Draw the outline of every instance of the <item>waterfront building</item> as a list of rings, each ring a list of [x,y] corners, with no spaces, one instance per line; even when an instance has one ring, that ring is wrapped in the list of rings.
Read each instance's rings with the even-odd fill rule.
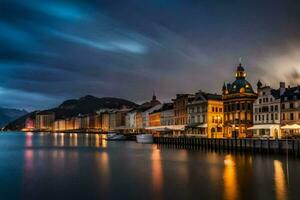
[[[101,113],[101,117],[102,131],[106,132],[109,131],[110,123],[110,115],[108,111],[106,112]]]
[[[162,126],[170,126],[175,124],[174,119],[174,104],[172,103],[165,103],[162,108],[160,112],[160,122]]]
[[[290,87],[286,88],[282,96],[281,97],[281,121],[282,129],[286,129],[285,130],[283,134],[284,136],[299,137],[300,135],[300,86],[292,87],[288,86]]]
[[[53,126],[53,131],[65,131],[66,129],[66,120],[64,119],[57,119],[59,120],[55,120]]]
[[[148,126],[149,126],[149,112],[150,114],[153,110],[158,109],[161,105],[161,104],[157,99],[155,94],[153,94],[152,99],[151,101],[147,102],[144,103],[136,108],[132,109],[131,111],[127,112],[126,117],[126,127],[133,132],[137,132],[142,131]]]
[[[135,132],[137,128],[137,122],[136,122],[138,110],[136,108],[134,109],[133,109],[126,113],[125,122],[126,120],[125,125],[126,123],[126,130],[127,128],[129,132]]]
[[[174,109],[173,111],[174,104],[172,103],[165,103],[160,107],[162,108],[156,109],[150,113],[149,114],[149,127],[160,126],[164,126],[173,125],[174,115]]]
[[[253,130],[253,135],[257,137],[264,137],[281,138],[280,123],[280,96],[281,91],[283,91],[285,87],[284,83],[280,83],[280,89],[274,89],[269,86],[262,86],[262,82],[258,81],[257,86],[257,90],[258,98],[254,101],[253,106],[253,124],[254,126],[249,128],[249,130]]]
[[[125,128],[126,126],[126,114],[131,110],[128,108],[123,108],[117,111],[116,112],[116,127],[121,128]]]
[[[74,117],[69,118],[65,119],[66,123],[66,130],[70,130],[68,131],[72,130],[75,130],[75,124],[76,118]]]
[[[208,93],[201,91],[195,94],[195,99],[187,104],[188,116],[187,134],[193,135],[197,135],[210,138],[223,138],[223,104],[221,95]]]
[[[101,116],[98,114],[93,114],[89,116],[89,128],[91,129],[98,130],[98,132],[101,128]]]
[[[241,137],[241,138],[252,135],[251,130],[247,131],[247,129],[253,126],[253,103],[257,98],[257,94],[253,90],[251,85],[246,79],[246,73],[242,64],[239,64],[236,71],[236,80],[232,83],[226,84],[224,83],[222,90],[223,93],[222,97],[224,106],[224,137]]]
[[[108,130],[111,131],[116,129],[116,111],[112,111],[110,112],[109,113],[109,126]]]
[[[35,129],[39,131],[52,131],[53,127],[54,119],[55,121],[55,116],[54,112],[48,111],[41,111],[36,113],[35,124]]]
[[[175,99],[171,100],[174,102],[174,121],[175,125],[183,125],[183,126],[187,124],[188,115],[187,112],[187,104],[193,101],[195,96],[192,94],[177,94]]]
[[[34,130],[35,126],[35,123],[34,119],[33,119],[29,117],[27,119],[26,117],[25,124],[25,129],[29,131],[32,130]]]
[[[135,114],[136,120],[135,118],[136,124],[135,129],[142,129],[143,127],[143,111],[146,109],[141,107],[137,109],[136,112],[136,116]]]

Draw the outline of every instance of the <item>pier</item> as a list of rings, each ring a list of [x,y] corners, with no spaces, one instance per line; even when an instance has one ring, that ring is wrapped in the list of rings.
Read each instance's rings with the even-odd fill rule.
[[[296,139],[279,139],[275,140],[271,139],[254,139],[250,138],[244,139],[212,138],[188,137],[175,137],[171,136],[163,137],[154,137],[154,142],[159,145],[168,145],[180,148],[199,148],[216,150],[223,151],[234,151],[247,152],[270,153],[275,153],[279,154],[288,153],[296,156],[300,156],[300,140]]]

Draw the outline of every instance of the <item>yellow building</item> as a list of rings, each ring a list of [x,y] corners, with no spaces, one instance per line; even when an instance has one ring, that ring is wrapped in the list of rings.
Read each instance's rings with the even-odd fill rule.
[[[149,114],[149,127],[160,126],[161,126],[161,112],[160,110],[157,110],[153,111],[153,112]]]
[[[211,138],[223,138],[223,104],[221,95],[207,93],[200,91],[195,95],[195,99],[187,105],[188,117],[187,134],[194,135]]]
[[[208,138],[222,138],[223,136],[223,103],[222,101],[214,100],[209,100],[208,103],[208,110],[207,114],[208,120],[208,128],[207,126],[208,134]]]

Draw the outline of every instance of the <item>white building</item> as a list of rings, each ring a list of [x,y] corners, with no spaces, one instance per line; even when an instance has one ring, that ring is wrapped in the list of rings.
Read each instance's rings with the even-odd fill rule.
[[[126,114],[125,121],[126,121],[125,123],[127,128],[131,129],[135,129],[136,127],[136,118],[137,110],[134,109],[130,111]]]
[[[263,86],[262,88],[262,83],[259,81],[257,84],[257,88],[258,96],[257,100],[253,103],[253,122],[254,126],[249,129],[254,131],[254,136],[261,137],[281,138],[280,123],[280,97],[284,87],[284,83],[281,83],[279,89],[273,89],[269,86]]]

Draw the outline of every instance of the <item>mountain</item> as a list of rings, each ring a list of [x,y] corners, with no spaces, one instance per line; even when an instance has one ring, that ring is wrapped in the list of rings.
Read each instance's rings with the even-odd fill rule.
[[[76,99],[72,99],[64,101],[62,104],[55,108],[47,110],[45,111],[51,111],[55,113],[55,119],[59,119],[78,116],[76,115],[80,114],[92,114],[101,109],[120,109],[124,107],[132,108],[138,106],[138,105],[133,102],[124,99],[111,97],[106,97],[100,98],[89,95]],[[10,123],[6,126],[6,129],[13,130],[19,130],[24,127],[25,121],[28,117],[34,118],[35,116],[36,111],[35,111],[19,118],[14,121]]]
[[[5,108],[0,108],[0,128],[4,127],[6,125],[10,122],[15,120],[20,117],[27,114],[28,112],[24,110],[15,109]]]

